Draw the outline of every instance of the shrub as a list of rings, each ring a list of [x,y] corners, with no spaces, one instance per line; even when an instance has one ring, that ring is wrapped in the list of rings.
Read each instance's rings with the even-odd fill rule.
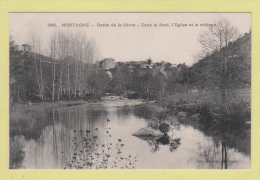
[[[156,130],[160,127],[159,126],[160,122],[158,118],[154,117],[155,118],[150,119],[148,123],[148,126]]]
[[[167,118],[168,114],[166,110],[164,109],[155,113],[155,116],[161,120],[165,120]]]
[[[200,122],[204,124],[208,124],[208,123],[212,122],[213,119],[212,114],[209,107],[206,103],[203,103],[199,108],[198,106],[198,110],[197,110],[200,115]]]
[[[159,130],[163,133],[167,133],[169,130],[169,125],[165,123],[163,123],[159,125]]]
[[[134,111],[134,112],[137,116],[142,117],[146,119],[152,119],[152,118],[156,116],[154,115],[163,109],[157,106],[158,105],[150,104],[142,104],[140,105],[135,106]]]

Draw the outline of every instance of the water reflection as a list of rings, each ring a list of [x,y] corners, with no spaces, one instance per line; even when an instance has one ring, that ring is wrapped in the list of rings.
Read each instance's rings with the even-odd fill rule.
[[[15,169],[22,168],[22,162],[24,158],[25,154],[25,152],[21,149],[23,149],[24,141],[24,136],[16,136],[12,138],[11,137],[10,144],[10,148],[9,146],[10,151],[9,162],[10,169]]]
[[[168,146],[170,152],[174,152],[179,147],[181,143],[181,139],[180,138],[170,139],[171,138],[167,135],[165,135],[157,139],[156,138],[152,138],[152,140],[147,140],[147,142],[150,147],[150,151],[154,153],[160,150],[160,146],[162,145],[163,146]]]
[[[55,108],[46,113],[46,118],[49,120],[39,133],[40,135],[35,138],[25,138],[21,135],[13,137],[10,141],[10,164],[10,168],[41,169],[56,169],[71,168],[121,168],[154,169],[213,169],[228,168],[232,169],[241,168],[250,168],[250,155],[242,151],[249,146],[242,140],[240,144],[235,136],[224,141],[220,137],[203,130],[198,124],[194,124],[184,123],[179,125],[177,129],[173,129],[172,133],[162,137],[142,139],[130,135],[141,128],[148,126],[148,121],[133,114],[132,106],[141,102],[135,100],[131,101],[118,100],[113,102],[105,101],[98,103],[88,104],[66,107]],[[123,144],[119,152],[117,148]],[[229,140],[234,143],[231,146]],[[107,123],[107,119],[112,120]],[[75,163],[79,162],[78,167]],[[92,139],[91,141],[86,139]]]
[[[216,164],[211,168],[219,168],[224,169],[233,168],[237,168],[235,164],[239,164],[244,167],[250,168],[250,161],[246,161],[245,164],[240,163],[243,158],[236,157],[237,152],[242,152],[242,156],[246,156],[250,157],[250,126],[248,126],[244,123],[242,124],[238,124],[233,121],[223,117],[222,116],[222,120],[211,124],[200,124],[200,123],[188,120],[181,122],[187,126],[190,126],[201,131],[206,135],[211,137],[214,143],[213,145],[208,145],[204,148],[199,146],[200,157],[205,157],[196,161],[200,163],[204,162],[209,163]]]

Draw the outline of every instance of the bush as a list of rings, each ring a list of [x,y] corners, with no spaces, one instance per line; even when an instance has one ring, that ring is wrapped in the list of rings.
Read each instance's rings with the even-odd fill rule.
[[[146,119],[152,119],[152,118],[156,116],[154,115],[163,109],[157,106],[158,105],[150,104],[142,104],[140,105],[135,106],[134,111],[134,112],[137,116],[142,117]]]
[[[148,126],[156,130],[158,130],[160,122],[160,120],[156,117],[152,118],[150,121],[149,119]]]
[[[163,123],[159,125],[159,130],[163,133],[167,133],[169,130],[169,125],[165,123]]]
[[[212,122],[213,118],[213,117],[208,105],[206,103],[202,104],[199,108],[198,106],[198,110],[197,110],[200,115],[200,122],[204,124],[208,124],[208,123]]]
[[[128,99],[138,99],[139,97],[139,93],[138,92],[134,92],[132,93],[128,93],[127,96]]]
[[[165,120],[167,118],[168,114],[166,110],[164,109],[160,111],[155,113],[155,116],[161,120]]]

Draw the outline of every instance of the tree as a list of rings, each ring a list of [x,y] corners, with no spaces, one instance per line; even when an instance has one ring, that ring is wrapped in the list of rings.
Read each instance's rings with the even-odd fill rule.
[[[161,103],[165,94],[166,82],[167,78],[166,80],[166,75],[161,72],[159,72],[154,76],[153,77],[150,84],[151,87],[150,88],[152,92],[153,97],[159,102]]]
[[[107,89],[110,82],[111,81],[109,77],[105,71],[101,70],[99,70],[95,67],[96,68],[92,68],[91,72],[87,78],[89,83],[90,93],[96,98],[101,98],[101,97],[104,93],[106,89]]]
[[[52,97],[52,101],[56,100],[55,99],[55,89],[56,73],[56,63],[55,61],[57,53],[57,34],[55,31],[52,35],[51,33],[50,46],[50,57],[52,61],[52,93],[51,91]]]
[[[38,86],[39,92],[39,97],[42,99],[40,100],[44,100],[45,95],[44,94],[43,76],[42,64],[41,55],[41,37],[37,37],[35,32],[31,32],[31,37],[30,41],[31,45],[31,53],[32,51],[35,67],[35,75],[37,79]]]
[[[231,52],[230,48],[228,48],[228,45],[233,42],[238,38],[238,30],[234,27],[231,24],[229,20],[222,18],[218,19],[220,20],[215,21],[214,26],[210,26],[207,31],[202,31],[200,35],[199,36],[199,41],[203,48],[203,51],[205,55],[216,53],[218,54],[218,58],[220,65],[220,69],[216,71],[219,71],[221,76],[221,83],[222,105],[226,107],[226,101],[227,79],[227,63],[229,56]]]

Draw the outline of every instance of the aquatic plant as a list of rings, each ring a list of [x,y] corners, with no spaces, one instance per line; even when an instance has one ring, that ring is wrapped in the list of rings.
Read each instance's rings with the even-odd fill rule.
[[[91,132],[90,130],[86,130],[74,131],[74,135],[72,140],[73,144],[73,152],[71,156],[73,158],[67,160],[66,165],[63,169],[122,169],[134,169],[136,165],[138,155],[132,156],[134,155],[126,155],[128,156],[123,155],[123,149],[124,145],[122,139],[118,139],[116,144],[114,144],[110,141],[112,136],[110,132],[111,128],[107,127],[105,130],[105,134],[106,142],[100,145],[99,146],[98,139],[99,139],[98,134],[98,128],[95,129],[95,132]],[[107,120],[107,125],[109,122]]]

